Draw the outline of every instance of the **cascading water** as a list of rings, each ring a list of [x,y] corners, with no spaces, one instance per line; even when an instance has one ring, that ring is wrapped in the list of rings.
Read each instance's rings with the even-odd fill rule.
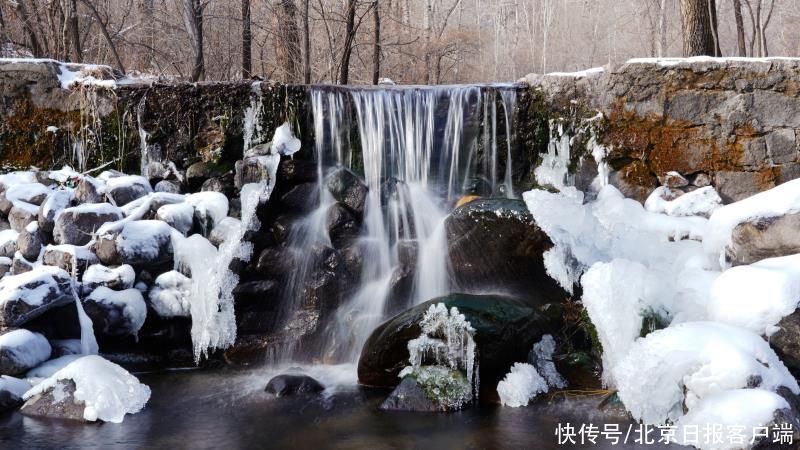
[[[325,186],[325,173],[337,167],[346,167],[362,175],[368,191],[365,201],[361,235],[357,242],[363,261],[357,289],[339,307],[315,357],[355,362],[368,335],[387,315],[387,311],[402,309],[448,293],[450,289],[445,218],[455,203],[466,194],[512,196],[511,141],[516,93],[513,85],[501,86],[451,86],[387,88],[331,87],[310,88],[309,99],[312,108],[320,195],[319,206],[296,224],[289,238],[289,247],[295,249],[295,270],[284,293],[284,322],[291,328],[293,314],[298,314],[302,285],[316,264],[317,252],[309,250],[317,246],[332,246],[325,224],[327,211],[335,202]],[[393,296],[393,283],[410,262],[400,253],[409,247],[414,248],[411,264],[413,270],[410,294]],[[294,357],[290,349],[280,360]],[[351,134],[356,134],[355,145],[351,145]]]

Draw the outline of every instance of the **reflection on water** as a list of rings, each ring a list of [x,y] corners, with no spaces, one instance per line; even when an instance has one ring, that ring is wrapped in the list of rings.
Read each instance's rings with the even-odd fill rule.
[[[432,449],[469,448],[503,449],[510,448],[544,449],[565,448],[610,449],[612,445],[558,446],[555,440],[556,425],[561,422],[600,424],[602,419],[590,402],[574,402],[532,406],[525,408],[473,408],[460,412],[445,414],[380,412],[377,407],[389,392],[355,386],[355,369],[352,365],[308,367],[304,371],[326,384],[326,390],[322,396],[310,396],[275,398],[263,391],[268,379],[280,371],[264,369],[197,371],[184,371],[141,375],[141,380],[151,387],[153,394],[147,407],[140,413],[126,418],[122,424],[89,424],[28,418],[16,413],[0,416],[0,449],[54,448],[207,449],[291,448],[304,449],[388,449],[409,448]],[[641,448],[631,444],[612,448]],[[659,445],[655,448],[680,448]]]

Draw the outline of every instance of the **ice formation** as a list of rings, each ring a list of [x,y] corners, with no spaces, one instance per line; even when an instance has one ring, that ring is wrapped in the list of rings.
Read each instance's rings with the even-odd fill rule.
[[[548,334],[543,336],[541,340],[535,344],[530,354],[529,359],[536,369],[539,374],[543,377],[549,387],[561,389],[567,386],[566,380],[557,372],[553,359],[553,355],[555,351],[556,343],[552,336]]]
[[[654,190],[652,194],[648,197],[645,203],[645,207],[648,211],[656,213],[662,213],[672,216],[698,216],[709,217],[714,211],[722,206],[722,201],[715,189],[711,186],[702,187],[690,192],[685,193],[673,199],[667,199],[670,195],[670,189],[663,186],[660,186]]]
[[[125,415],[139,412],[146,404],[150,397],[150,389],[136,378],[121,367],[99,356],[93,355],[82,357],[70,363],[25,393],[24,400],[44,392],[51,388],[55,388],[59,380],[72,380],[76,387],[74,398],[85,403],[85,407],[83,415],[85,420],[90,421],[102,420],[106,422],[121,423]]]
[[[515,407],[527,406],[530,400],[540,393],[545,393],[549,390],[547,381],[541,376],[533,365],[526,363],[515,363],[511,368],[510,372],[498,383],[497,390],[502,405],[506,406]]]
[[[192,284],[192,280],[181,273],[173,270],[163,273],[156,278],[154,286],[149,293],[150,304],[155,311],[159,316],[167,318],[172,317],[191,317],[190,299]]]
[[[455,306],[448,311],[445,304],[439,303],[430,306],[423,316],[420,325],[422,333],[419,337],[408,341],[409,361],[410,365],[402,370],[399,375],[402,378],[408,376],[414,377],[430,399],[446,410],[458,409],[476,398],[478,389],[475,373],[476,368],[474,335],[475,331],[465,317]]]
[[[26,373],[25,377],[29,379],[42,379],[47,378],[76,360],[85,356],[81,354],[70,354],[51,359],[30,370]]]
[[[286,156],[290,156],[300,150],[301,144],[300,140],[295,137],[288,122],[286,122],[276,129],[272,142],[272,153],[277,153]]]

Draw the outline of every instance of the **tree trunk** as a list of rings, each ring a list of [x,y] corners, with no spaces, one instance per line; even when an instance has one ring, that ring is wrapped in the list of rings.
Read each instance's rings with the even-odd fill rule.
[[[311,67],[310,58],[311,54],[310,41],[309,12],[309,6],[310,0],[305,0],[304,5],[303,28],[304,26],[304,50],[303,54],[304,60],[304,84],[311,84]]]
[[[704,55],[709,56],[714,56],[716,52],[716,48],[713,35],[715,27],[712,27],[712,19],[708,4],[708,0],[681,0],[681,8],[683,39],[683,56],[687,57]]]
[[[101,32],[106,40],[115,59],[118,69],[124,74],[126,71],[115,45],[108,31],[107,22],[103,22],[97,9],[89,0],[81,0],[89,9],[100,26]]]
[[[297,24],[297,10],[294,0],[280,0],[278,10],[277,18],[278,40],[276,50],[277,57],[279,65],[284,71],[284,82],[297,82],[301,76],[299,72],[299,57],[300,43],[299,30]]]
[[[349,80],[349,68],[350,60],[355,33],[355,17],[357,0],[348,0],[347,5],[346,18],[346,33],[344,46],[341,60],[340,69],[339,84],[348,84]]]
[[[38,58],[44,56],[35,31],[33,29],[30,22],[30,18],[24,0],[20,0],[16,2],[16,7],[22,21],[23,28],[28,35],[33,55]]]
[[[379,84],[380,72],[381,44],[380,43],[380,22],[379,5],[377,0],[373,1],[373,9],[375,32],[374,36],[373,53],[373,84],[375,85]]]
[[[666,8],[666,0],[660,0],[659,15],[659,37],[658,56],[663,58],[666,54],[668,45],[667,38]]]
[[[204,57],[203,26],[203,15],[204,5],[202,0],[184,0],[184,22],[186,30],[190,38],[193,54],[193,63],[191,73],[191,81],[196,82],[204,79],[205,72]]]
[[[712,35],[713,39],[714,47],[714,54],[713,56],[717,57],[721,56],[721,51],[719,43],[718,27],[718,23],[716,11],[716,0],[707,0],[709,12],[709,18]]]
[[[745,39],[745,35],[742,12],[741,9],[741,0],[733,0],[733,7],[734,11],[737,34],[738,56],[743,57],[747,57],[747,52]]]
[[[241,15],[242,13],[242,62],[241,73],[243,79],[249,79],[252,75],[252,50],[251,19],[251,15],[250,0],[242,0]]]
[[[69,20],[70,37],[72,48],[74,62],[82,62],[82,53],[80,39],[79,26],[76,0],[70,0],[69,5],[69,15],[68,22]]]

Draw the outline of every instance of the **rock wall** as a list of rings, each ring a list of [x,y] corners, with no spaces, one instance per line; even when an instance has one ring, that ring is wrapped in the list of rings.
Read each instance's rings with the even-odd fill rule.
[[[633,60],[623,65],[574,74],[528,75],[525,80],[534,88],[543,92],[549,109],[563,113],[574,110],[576,104],[602,112],[605,118],[600,140],[608,149],[607,161],[613,170],[609,180],[629,196],[643,201],[669,171],[676,171],[691,181],[698,177],[701,185],[709,179],[726,202],[735,201],[800,176],[799,152],[800,144],[800,60],[774,58],[759,60],[695,58],[687,60]]]

